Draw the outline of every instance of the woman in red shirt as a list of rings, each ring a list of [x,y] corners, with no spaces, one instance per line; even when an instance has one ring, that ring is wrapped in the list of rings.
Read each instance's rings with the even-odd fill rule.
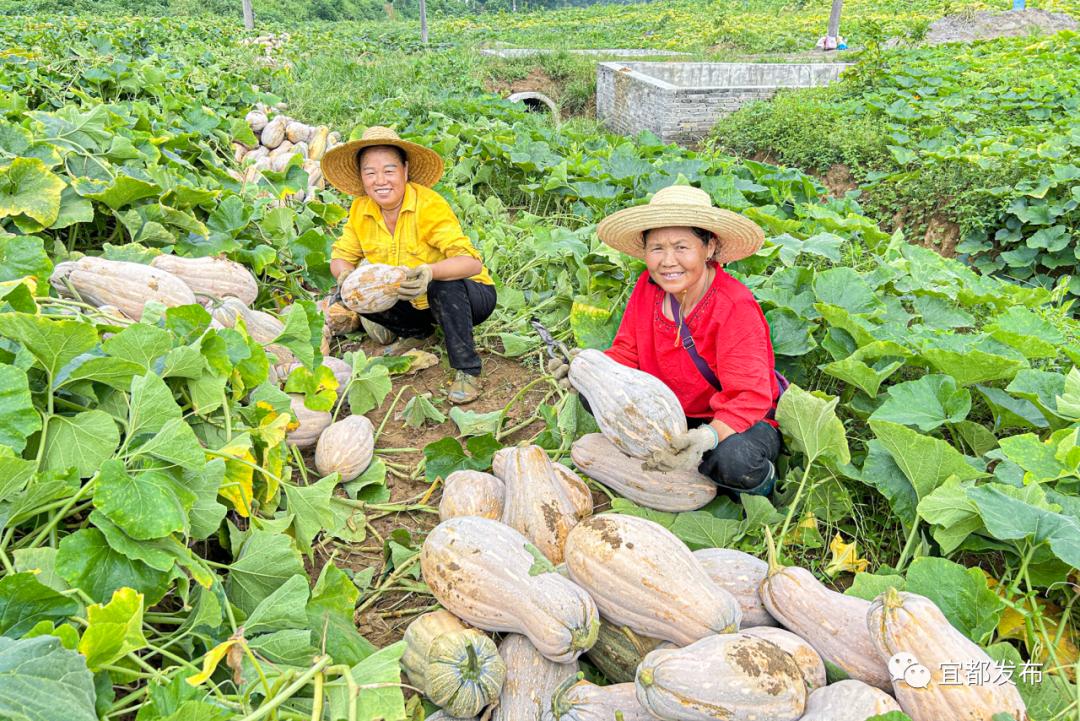
[[[775,465],[782,439],[772,416],[780,391],[767,321],[749,289],[724,271],[723,265],[754,254],[765,240],[761,227],[744,216],[714,207],[706,191],[686,186],[670,186],[657,192],[649,204],[621,210],[606,218],[597,228],[598,237],[609,246],[644,260],[647,268],[635,285],[613,344],[606,353],[618,362],[658,377],[676,394],[687,417],[689,432],[673,439],[672,450],[661,452],[646,460],[646,465],[661,470],[696,469],[731,493],[770,494],[775,483]],[[551,371],[561,380],[569,367],[564,363]]]

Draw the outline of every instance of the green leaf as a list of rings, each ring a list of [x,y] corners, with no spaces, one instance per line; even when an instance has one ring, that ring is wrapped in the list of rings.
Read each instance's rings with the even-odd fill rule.
[[[120,460],[110,460],[102,464],[95,487],[94,500],[96,507],[127,534],[138,540],[150,540],[185,531],[187,527],[187,511],[195,501],[194,494],[182,487],[170,473],[161,469],[145,469],[128,472]]]
[[[111,597],[117,589],[129,587],[144,594],[149,605],[156,604],[164,596],[169,584],[169,575],[153,569],[145,563],[131,559],[113,550],[99,530],[87,527],[60,540],[56,563],[56,571],[73,586],[81,589],[94,600],[100,602]]]
[[[358,706],[358,718],[364,720],[405,721],[404,697],[400,685],[401,672],[400,661],[406,646],[405,641],[399,641],[378,651],[352,667],[352,674],[358,684],[369,689],[360,695]],[[344,685],[328,688],[331,716],[338,719],[347,717],[348,695]]]
[[[1004,601],[988,587],[986,574],[977,568],[967,568],[944,558],[922,557],[913,561],[908,569],[906,591],[927,597],[939,607],[952,626],[976,643],[981,644],[991,636],[997,627],[1005,606]]]
[[[131,404],[127,429],[128,436],[134,438],[144,433],[156,434],[163,429],[170,420],[179,420],[182,416],[182,411],[176,402],[172,391],[162,378],[152,372],[134,379],[131,388]]]
[[[93,677],[81,655],[64,648],[58,638],[46,635],[28,639],[15,640],[0,637],[0,718],[22,721],[97,721],[98,717],[95,708],[96,695]]]
[[[20,637],[41,621],[61,621],[80,612],[80,607],[77,602],[40,583],[33,572],[21,572],[8,575],[0,579],[0,634],[16,638]]]
[[[76,188],[83,197],[103,203],[113,210],[118,210],[144,198],[155,197],[161,193],[162,188],[156,184],[120,173],[104,188],[99,190],[81,186],[75,182]],[[119,214],[119,217],[131,216],[133,218],[139,218],[135,212],[129,210],[127,214]],[[165,231],[159,224],[153,223],[158,227]],[[132,237],[134,242],[139,242],[137,238]]]
[[[287,393],[299,393],[304,394],[304,401],[307,408],[314,411],[331,411],[337,399],[337,392],[338,382],[329,366],[319,365],[313,373],[307,366],[299,365],[291,371],[284,388]]]
[[[939,348],[928,348],[921,351],[920,355],[937,371],[954,377],[960,385],[967,386],[997,380],[1011,380],[1025,364],[1020,360],[974,348],[970,348],[964,351],[956,351]]]
[[[368,360],[362,351],[356,351],[351,359],[354,371],[354,376],[348,387],[347,398],[352,415],[362,415],[380,406],[392,389],[392,385],[387,368]]]
[[[81,354],[93,348],[97,343],[97,332],[91,324],[73,320],[55,320],[25,313],[0,313],[0,335],[10,338],[22,344],[27,350],[41,365],[51,377],[56,377],[61,368]]]
[[[153,369],[155,360],[169,351],[172,347],[172,339],[167,330],[144,323],[139,323],[130,326],[108,339],[102,342],[102,349],[110,356],[135,363],[142,367],[144,373]]]
[[[420,428],[429,421],[435,424],[440,424],[446,421],[446,416],[430,402],[431,393],[417,393],[407,403],[401,414],[406,426],[413,428]]]
[[[959,388],[952,377],[941,375],[926,375],[917,380],[900,383],[892,386],[887,390],[887,397],[880,407],[871,415],[871,419],[887,421],[915,427],[925,433],[947,423],[958,423],[966,418],[971,408],[971,393],[965,388]]]
[[[489,434],[493,434],[498,430],[503,412],[499,410],[483,413],[463,409],[455,405],[449,412],[449,417],[456,425],[461,436],[471,436]]]
[[[311,542],[319,532],[334,525],[335,517],[330,508],[330,498],[340,479],[339,475],[334,473],[311,485],[303,486],[286,483],[282,485],[287,501],[287,511],[293,515],[293,527],[297,544],[302,552],[311,553]]]
[[[69,585],[55,572],[55,561],[57,549],[47,546],[37,548],[17,549],[13,552],[15,569],[18,573],[27,572],[32,573],[38,582],[56,591],[68,591]]]
[[[881,574],[873,574],[859,571],[855,576],[851,586],[845,590],[843,594],[869,601],[873,601],[879,596],[890,588],[895,588],[901,591],[906,590],[906,580],[901,575]]]
[[[115,421],[105,412],[98,409],[79,413],[73,416],[54,416],[48,421],[43,469],[61,471],[74,467],[81,478],[90,477],[107,460],[112,457],[119,444],[120,434]]]
[[[658,524],[670,530],[677,520],[678,514],[653,510],[639,506],[628,500],[623,498],[616,497],[612,500],[611,505],[613,512],[645,518]]]
[[[1025,703],[1028,716],[1032,719],[1068,719],[1067,712],[1073,699],[1077,698],[1077,688],[1060,674],[1045,674],[1039,681],[1021,673],[1015,673],[1013,679],[1021,696]],[[1016,647],[1006,642],[1000,642],[984,649],[995,662],[1011,664],[1012,668],[1019,670],[1024,669],[1024,661]],[[1003,714],[996,714],[991,721],[1016,721],[1013,717]]]
[[[1066,376],[1060,373],[1031,369],[1022,369],[1005,389],[1012,396],[1027,400],[1034,404],[1049,422],[1060,424],[1056,398],[1065,392]]]
[[[526,541],[524,545],[525,550],[533,557],[533,562],[529,570],[529,575],[532,577],[549,573],[556,573],[556,568],[546,556],[537,548],[532,544]]]
[[[191,427],[181,419],[174,418],[167,420],[158,433],[138,447],[133,455],[152,457],[191,470],[197,470],[203,467],[206,461],[204,451]]]
[[[245,634],[250,637],[256,634],[287,629],[307,628],[306,608],[309,598],[309,590],[307,576],[295,574],[262,601],[248,617],[244,624]]]
[[[133,362],[117,358],[96,356],[89,353],[81,355],[65,366],[54,380],[53,388],[58,389],[69,384],[81,381],[90,381],[100,383],[125,392],[130,388],[132,379],[145,372],[145,368]]]
[[[989,535],[999,540],[1014,540],[1029,539],[1036,544],[1046,543],[1057,558],[1074,567],[1080,566],[1080,523],[1077,519],[1031,503],[1024,495],[1040,493],[1039,486],[1030,486],[1022,490],[996,483],[982,486],[967,489],[968,498],[974,502]]]
[[[298,301],[291,306],[289,311],[284,318],[284,327],[281,333],[274,339],[273,343],[283,345],[293,352],[308,368],[314,367],[315,354],[321,340],[321,314],[312,309],[318,320],[319,332],[312,334],[312,322],[309,317],[307,309],[302,302]]]
[[[812,335],[813,325],[799,317],[795,312],[785,308],[778,308],[769,311],[765,314],[769,327],[774,353],[778,355],[795,356],[803,356],[818,346]]]
[[[1058,444],[1052,440],[1045,442],[1034,434],[1028,433],[1000,439],[1000,448],[1007,458],[1022,468],[1029,475],[1025,476],[1025,483],[1053,481],[1063,477],[1076,475],[1076,468],[1065,464],[1058,456]],[[1076,448],[1075,429],[1066,443],[1069,448]]]
[[[669,530],[684,542],[692,551],[704,548],[727,548],[744,535],[743,521],[718,518],[705,511],[695,511],[677,514]]]
[[[922,318],[924,325],[930,328],[940,330],[948,330],[958,328],[969,328],[975,326],[975,319],[971,314],[958,307],[956,303],[931,295],[919,295],[914,299],[913,304],[916,311]]]
[[[1045,417],[1034,404],[1024,398],[1016,398],[999,388],[977,385],[976,388],[983,397],[994,418],[994,431],[1001,431],[1005,429],[1020,428],[1024,429],[1033,428],[1039,429],[1047,428],[1049,424]]]
[[[61,194],[65,184],[61,178],[50,171],[39,158],[15,158],[8,166],[0,169],[0,218],[24,215],[36,221],[42,226],[49,227],[57,218],[60,210]]]
[[[872,398],[876,398],[881,384],[889,377],[905,364],[903,360],[890,360],[882,358],[875,360],[871,366],[859,359],[859,352],[871,346],[864,346],[846,358],[821,366],[822,371],[855,386]]]
[[[969,480],[986,476],[986,474],[971,466],[960,453],[947,443],[939,439],[923,435],[905,426],[887,421],[870,420],[870,427],[910,482],[920,500],[924,498],[948,478],[955,475],[959,480]]]
[[[305,572],[300,554],[288,536],[270,531],[254,530],[243,543],[236,560],[231,566],[225,588],[231,600],[246,613],[250,613],[267,597],[291,577]]]
[[[826,399],[815,393],[809,393],[793,383],[782,396],[777,408],[776,419],[785,436],[791,439],[794,449],[805,453],[811,462],[821,456],[827,456],[842,464],[850,463],[850,453],[844,427],[835,412],[839,398]]]
[[[502,447],[491,434],[469,438],[464,449],[456,439],[448,437],[424,446],[425,468],[426,477],[430,482],[437,478],[445,478],[454,471],[463,469],[483,471],[490,469],[492,455]],[[465,454],[467,448],[470,454]]]
[[[144,600],[142,595],[129,588],[120,588],[114,594],[107,605],[92,605],[87,608],[88,624],[82,635],[78,649],[86,658],[87,665],[92,671],[96,671],[121,659],[130,653],[146,647],[147,641],[142,631]]]
[[[882,305],[873,290],[858,272],[849,267],[838,267],[818,272],[813,283],[814,292],[819,302],[841,308],[854,315],[872,313]]]
[[[1018,350],[1030,359],[1039,358],[1052,358],[1057,356],[1059,347],[1065,342],[1062,334],[1050,323],[1029,309],[1021,307],[1013,306],[994,318],[993,322],[983,329],[994,338]]]
[[[13,281],[28,276],[34,277],[37,281],[36,286],[38,295],[46,295],[48,290],[48,280],[54,266],[46,253],[42,239],[36,236],[0,236],[0,281]]]
[[[1073,367],[1066,378],[1063,391],[1055,397],[1055,407],[1058,413],[1069,419],[1080,420],[1080,369]]]
[[[918,503],[918,515],[933,526],[932,534],[944,553],[948,554],[957,549],[971,534],[979,531],[983,528],[977,507],[967,495],[967,489],[972,486],[970,482],[961,482],[956,479],[949,479]]]
[[[0,365],[0,446],[7,446],[17,453],[21,453],[25,449],[27,437],[41,429],[41,418],[34,406],[26,374],[23,370],[12,366]]]
[[[320,573],[307,606],[306,612],[309,627],[315,630],[316,645],[321,648],[325,645],[326,651],[337,663],[356,664],[375,652],[375,648],[357,632],[353,618],[356,602],[359,596],[359,589],[345,573],[331,562],[327,562]]]
[[[223,459],[217,458],[208,462],[202,469],[185,471],[183,475],[185,485],[197,498],[189,511],[190,537],[197,539],[206,538],[216,531],[227,513],[227,508],[217,501],[218,492],[225,478],[226,465]]]

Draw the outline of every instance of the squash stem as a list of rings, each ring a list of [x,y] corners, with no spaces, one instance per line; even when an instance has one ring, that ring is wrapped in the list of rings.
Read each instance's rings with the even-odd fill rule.
[[[474,647],[471,641],[466,644],[467,660],[462,675],[466,680],[473,681],[478,680],[480,673],[480,664]]]

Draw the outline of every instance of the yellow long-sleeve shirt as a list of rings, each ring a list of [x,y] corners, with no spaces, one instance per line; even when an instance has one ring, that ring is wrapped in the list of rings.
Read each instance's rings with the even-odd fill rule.
[[[372,198],[365,196],[357,197],[353,202],[342,235],[332,246],[332,259],[342,259],[356,265],[365,259],[372,263],[411,267],[438,262],[450,257],[466,255],[482,261],[479,253],[465,234],[452,209],[443,197],[430,188],[408,182],[393,235],[388,229],[378,206]],[[488,285],[494,284],[485,267],[469,279]],[[415,308],[428,308],[426,293],[411,301]]]

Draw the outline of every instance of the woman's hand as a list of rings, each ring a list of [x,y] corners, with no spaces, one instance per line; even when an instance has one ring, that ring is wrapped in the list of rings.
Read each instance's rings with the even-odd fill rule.
[[[576,355],[580,352],[580,348],[574,348],[569,351],[569,359],[559,357],[553,358],[546,363],[546,370],[556,381],[559,387],[570,392],[576,392],[569,380],[568,375],[570,367],[570,363]]]
[[[706,424],[677,435],[672,438],[670,450],[657,451],[644,461],[643,467],[651,470],[668,471],[685,471],[696,470],[700,464],[704,453],[716,447],[719,442],[719,436],[717,432],[711,425]]]
[[[432,265],[424,264],[416,267],[407,269],[405,279],[400,285],[398,291],[398,298],[402,300],[411,300],[425,293],[433,277]]]

